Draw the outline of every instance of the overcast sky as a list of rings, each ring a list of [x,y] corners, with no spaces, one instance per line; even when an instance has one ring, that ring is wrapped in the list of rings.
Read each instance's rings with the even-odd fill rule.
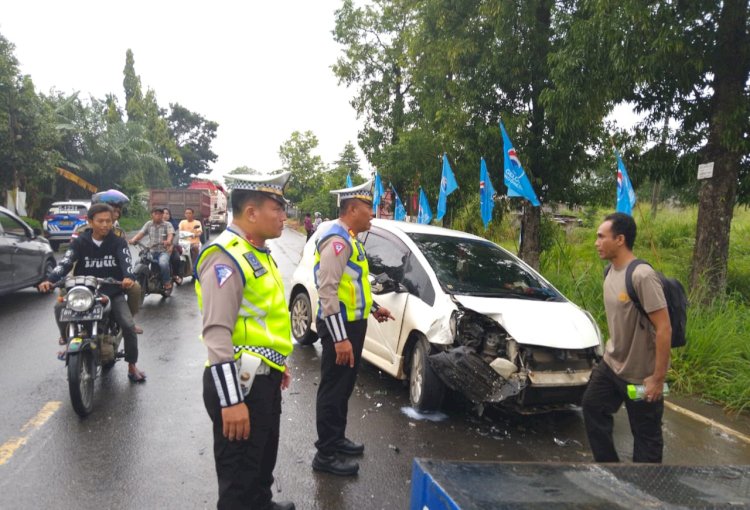
[[[359,124],[349,102],[355,91],[339,86],[330,68],[341,51],[331,36],[335,12],[342,0],[205,1],[133,0],[127,2],[71,0],[62,1],[3,1],[0,19],[0,33],[15,45],[22,72],[31,76],[39,90],[47,93],[52,87],[67,93],[76,91],[102,99],[108,92],[117,94],[123,106],[123,71],[127,48],[134,50],[135,68],[145,90],[152,87],[162,108],[175,102],[220,124],[213,148],[219,158],[213,169],[223,174],[243,164],[264,172],[281,167],[277,149],[295,131],[311,130],[320,140],[318,152],[327,164],[335,161],[348,141],[356,143]]]
[[[349,103],[355,91],[339,85],[330,68],[340,53],[340,48],[333,40],[334,12],[342,0],[211,1],[207,2],[162,0],[98,1],[77,0],[55,1],[4,1],[0,18],[0,33],[16,46],[15,52],[23,73],[31,75],[38,89],[46,93],[52,88],[68,93],[76,91],[99,98],[114,92],[123,103],[123,71],[127,48],[134,50],[135,67],[145,89],[153,89],[162,108],[175,102],[220,124],[213,148],[219,157],[213,171],[222,174],[243,165],[265,172],[281,167],[277,149],[296,130],[310,130],[320,139],[318,154],[329,164],[335,161],[349,140],[355,144],[360,123]],[[628,107],[615,112],[624,128],[634,122]],[[360,151],[363,169],[368,168]]]

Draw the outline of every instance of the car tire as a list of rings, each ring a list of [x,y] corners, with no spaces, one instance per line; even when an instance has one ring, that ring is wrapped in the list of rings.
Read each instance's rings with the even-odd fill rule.
[[[312,345],[317,341],[318,337],[316,333],[311,330],[312,316],[312,306],[308,294],[304,291],[300,291],[295,295],[290,308],[291,313],[292,335],[299,345]]]
[[[431,367],[429,363],[428,357],[432,350],[430,345],[426,338],[421,337],[415,343],[410,360],[409,383],[409,394],[412,407],[418,411],[423,412],[437,411],[441,407],[445,391],[445,386]]]

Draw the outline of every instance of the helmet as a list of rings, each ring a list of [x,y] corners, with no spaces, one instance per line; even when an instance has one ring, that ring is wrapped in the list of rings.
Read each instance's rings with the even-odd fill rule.
[[[96,193],[92,196],[92,204],[97,203],[106,203],[115,206],[119,206],[121,207],[129,203],[129,199],[126,195],[119,191],[114,189],[109,190]]]
[[[316,212],[314,213],[315,217],[320,217],[321,215],[321,213],[320,212]]]

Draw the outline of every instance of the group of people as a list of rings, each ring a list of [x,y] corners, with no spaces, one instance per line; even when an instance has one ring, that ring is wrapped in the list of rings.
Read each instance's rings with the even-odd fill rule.
[[[186,218],[178,222],[171,214],[169,208],[155,207],[151,209],[151,220],[145,223],[141,230],[128,243],[137,244],[146,236],[149,240],[148,248],[154,260],[159,265],[161,278],[165,289],[171,289],[173,280],[178,286],[183,282],[180,273],[180,254],[177,243],[180,235],[184,233],[190,242],[191,260],[196,260],[201,246],[202,225],[200,221],[195,219],[195,214],[193,208],[186,208],[184,212]]]
[[[229,181],[234,222],[203,251],[197,262],[196,291],[203,318],[202,338],[209,354],[202,383],[204,404],[213,423],[214,453],[219,489],[218,509],[294,509],[293,502],[273,502],[271,489],[278,447],[281,409],[281,392],[291,381],[287,360],[292,351],[291,324],[281,276],[266,242],[281,235],[286,216],[283,192],[290,173],[269,178],[235,175]],[[356,475],[359,466],[351,457],[363,454],[365,446],[346,437],[348,402],[353,390],[361,358],[369,314],[382,322],[393,318],[389,311],[373,302],[368,279],[368,262],[357,234],[369,230],[372,216],[372,194],[366,182],[363,186],[338,191],[340,212],[338,220],[318,237],[315,268],[319,297],[317,330],[322,342],[321,375],[316,404],[317,452],[312,461],[312,469],[342,476]],[[349,267],[355,267],[357,271],[344,271]]]
[[[133,266],[128,243],[135,244],[148,235],[150,250],[160,267],[165,286],[170,285],[173,278],[180,282],[179,276],[174,264],[179,265],[179,254],[172,242],[175,230],[188,233],[193,259],[197,258],[202,230],[201,222],[194,218],[194,211],[190,208],[185,209],[185,219],[178,223],[172,219],[169,209],[156,207],[151,210],[151,218],[133,238],[128,240],[119,222],[123,206],[129,202],[127,196],[113,189],[93,195],[92,204],[87,213],[87,224],[73,234],[70,245],[60,262],[52,271],[47,280],[39,284],[38,290],[47,293],[73,270],[73,275],[89,275],[101,278],[110,278],[122,282],[120,287],[104,283],[102,291],[112,301],[112,313],[123,332],[125,359],[128,364],[128,376],[131,381],[139,383],[145,382],[146,374],[137,367],[138,353],[138,335],[144,331],[135,324],[134,318],[140,308],[141,288],[133,272]],[[58,341],[59,345],[65,347],[67,343],[65,324],[58,319],[66,303],[62,299],[54,305],[54,315],[60,334]],[[65,360],[65,350],[58,352],[58,359]]]
[[[273,502],[272,485],[279,441],[282,390],[288,388],[292,377],[286,362],[292,352],[291,325],[281,274],[266,242],[281,236],[286,218],[286,201],[283,194],[290,172],[271,177],[233,175],[229,180],[233,223],[195,257],[196,293],[202,316],[202,339],[208,352],[203,378],[203,402],[213,425],[214,457],[219,489],[218,509],[294,510],[294,502]],[[604,300],[610,335],[603,360],[594,369],[582,403],[587,436],[596,462],[618,462],[613,440],[613,414],[625,403],[634,440],[634,462],[661,462],[663,446],[661,427],[664,381],[669,365],[671,328],[665,296],[657,273],[645,263],[632,270],[632,282],[645,314],[629,299],[625,279],[627,268],[635,259],[633,248],[637,229],[631,216],[615,212],[598,227],[596,245],[600,257],[612,263],[604,282]],[[317,452],[312,460],[312,469],[340,476],[356,475],[360,466],[352,457],[363,454],[365,447],[346,436],[348,405],[360,365],[369,314],[381,323],[394,318],[388,310],[373,301],[368,277],[369,269],[365,249],[356,236],[370,229],[373,199],[369,183],[338,191],[339,218],[320,233],[316,243],[314,273],[319,297],[316,327],[322,344],[321,375],[316,401]],[[138,348],[133,309],[123,295],[136,287],[125,237],[115,224],[119,213],[109,203],[95,203],[88,212],[89,229],[77,236],[47,282],[40,284],[40,290],[48,291],[73,268],[75,275],[109,276],[122,281],[122,288],[107,289],[116,319],[123,327],[128,375],[135,383],[145,381],[145,374],[137,368]],[[165,279],[169,278],[168,265],[174,226],[164,219],[164,210],[154,208],[152,218],[130,242],[137,242],[148,234]],[[644,384],[645,399],[630,400],[626,388],[628,384]],[[178,230],[199,231],[187,209],[185,222],[178,224]],[[113,266],[95,263],[109,256],[118,262]]]
[[[309,212],[305,214],[304,222],[304,226],[308,240],[318,228],[323,221],[322,217],[320,212],[315,212],[315,219],[313,220]]]

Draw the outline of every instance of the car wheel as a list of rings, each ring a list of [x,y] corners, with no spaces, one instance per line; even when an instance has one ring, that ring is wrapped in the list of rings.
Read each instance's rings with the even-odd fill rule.
[[[292,334],[295,340],[301,345],[312,345],[319,337],[311,330],[312,316],[312,308],[309,297],[306,292],[302,291],[295,295],[291,307],[291,312]]]
[[[421,412],[426,412],[439,410],[444,396],[444,385],[435,373],[429,364],[428,358],[431,348],[429,343],[426,338],[419,338],[416,343],[413,350],[410,362],[409,383],[410,400],[413,408]]]

